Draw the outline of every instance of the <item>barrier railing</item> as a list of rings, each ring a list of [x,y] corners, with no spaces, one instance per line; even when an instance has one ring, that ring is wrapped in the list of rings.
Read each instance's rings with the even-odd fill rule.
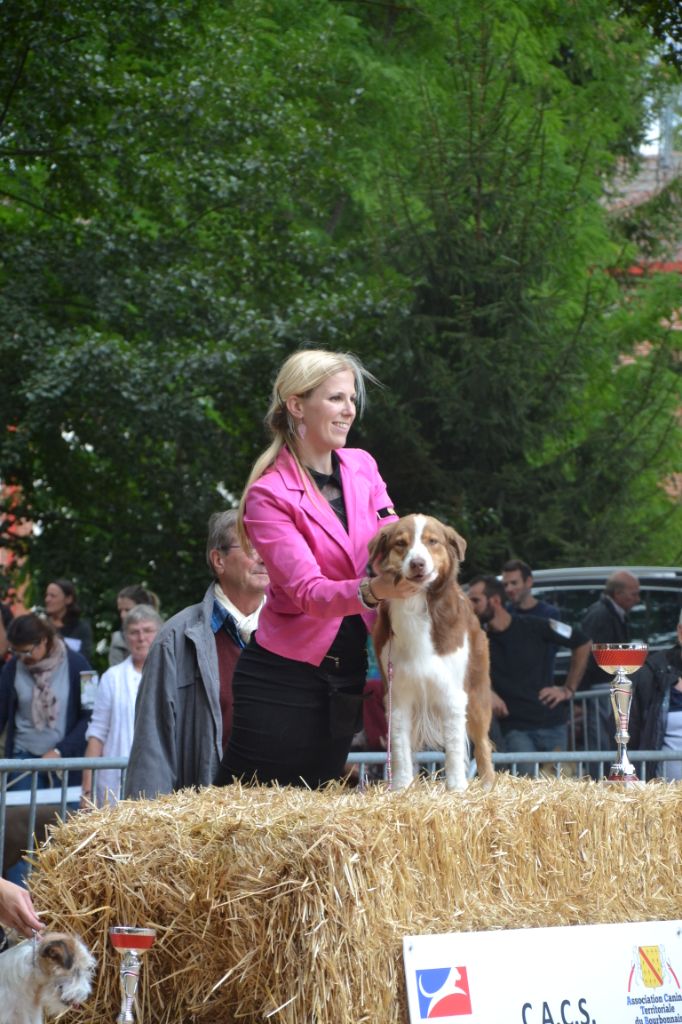
[[[610,687],[606,685],[592,687],[592,689],[575,693],[570,702],[569,733],[569,745],[572,750],[580,749],[588,750],[588,741],[589,725],[593,722],[593,729],[596,740],[595,747],[600,750],[605,746],[608,749],[612,742],[613,733],[609,736],[603,736],[602,724],[598,711],[598,705],[605,706],[610,706]]]
[[[3,873],[21,860],[23,852],[32,853],[48,825],[79,809],[81,786],[70,784],[70,777],[84,769],[92,769],[92,793],[96,791],[97,770],[119,768],[122,772],[121,793],[124,787],[127,758],[100,758],[46,759],[0,759],[0,869]],[[596,776],[603,779],[605,767],[614,759],[615,749],[588,750],[581,748],[568,751],[493,753],[495,770],[508,770],[515,775],[522,772],[536,778],[544,775],[580,777],[597,766]],[[349,755],[348,762],[357,769],[358,783],[362,787],[374,780],[386,778],[386,752],[353,752]],[[627,751],[643,783],[654,776],[656,764],[673,761],[682,762],[682,751]],[[441,773],[445,754],[435,751],[422,751],[414,755],[415,764],[429,775]],[[590,713],[591,703],[609,693],[608,688],[577,695],[574,700],[585,716]],[[572,701],[570,734],[574,745],[581,722]],[[39,789],[38,782],[40,773],[48,773],[53,785]],[[471,774],[475,774],[475,765],[472,761]],[[30,863],[25,874],[31,873]]]
[[[507,753],[495,752],[492,758],[494,767],[498,770],[509,769],[512,775],[520,775],[520,766],[530,765],[530,777],[541,777],[543,765],[553,768],[552,774],[556,777],[579,777],[587,774],[587,766],[592,763],[599,763],[598,780],[605,777],[605,766],[615,760],[615,749],[611,752],[602,750],[537,752],[533,751]],[[647,771],[648,766],[666,762],[682,762],[682,752],[668,750],[664,751],[628,751],[628,756],[636,768],[641,781],[645,782],[655,776]],[[353,752],[348,759],[348,763],[357,766],[361,785],[368,781],[368,767],[379,767],[381,779],[386,777],[386,754],[382,752]],[[414,763],[428,774],[438,774],[444,766],[444,756],[443,752],[423,751],[413,755]],[[470,775],[475,775],[475,764],[472,763]],[[572,766],[572,770],[561,770],[565,766]]]
[[[92,791],[95,792],[97,770],[106,769],[122,769],[122,789],[124,784],[128,758],[64,758],[0,759],[0,869],[2,874],[20,860],[22,852],[33,853],[37,830],[43,831],[58,819],[64,820],[68,812],[78,810],[82,786],[69,784],[70,777],[84,769],[93,769]],[[40,776],[47,776],[48,786],[39,789]],[[30,864],[25,872],[30,874]]]

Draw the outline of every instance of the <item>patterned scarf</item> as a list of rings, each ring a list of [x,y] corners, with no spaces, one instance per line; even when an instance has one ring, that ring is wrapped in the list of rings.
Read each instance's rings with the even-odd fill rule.
[[[59,702],[52,690],[52,678],[55,670],[62,662],[66,656],[66,650],[64,642],[59,637],[55,637],[53,641],[52,650],[40,661],[32,665],[25,665],[33,680],[34,685],[31,706],[31,716],[34,727],[39,731],[56,726],[59,710]]]

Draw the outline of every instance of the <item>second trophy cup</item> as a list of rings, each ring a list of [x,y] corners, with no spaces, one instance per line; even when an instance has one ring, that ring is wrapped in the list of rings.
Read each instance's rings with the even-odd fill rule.
[[[616,644],[593,644],[592,653],[598,665],[605,671],[613,675],[610,692],[610,699],[616,727],[617,761],[611,766],[608,776],[608,781],[632,785],[640,781],[627,755],[627,744],[630,738],[628,728],[633,684],[627,673],[637,671],[645,661],[648,651],[647,645],[641,642]]]
[[[117,1024],[134,1024],[135,1018],[133,1012],[138,986],[141,963],[141,955],[151,947],[155,941],[156,933],[154,929],[128,926],[114,926],[109,929],[109,934],[112,945],[122,956],[120,971],[121,997],[121,1009],[117,1019]]]

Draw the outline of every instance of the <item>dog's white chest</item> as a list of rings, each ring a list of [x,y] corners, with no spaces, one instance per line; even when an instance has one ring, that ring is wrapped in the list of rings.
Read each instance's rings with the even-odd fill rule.
[[[454,650],[445,654],[438,653],[434,644],[432,623],[425,597],[420,594],[403,601],[392,601],[390,609],[391,627],[391,639],[382,652],[383,669],[388,676],[388,662],[390,657],[393,668],[392,674],[400,686],[402,680],[410,681],[414,684],[433,685],[439,688],[463,688],[469,653],[468,637],[464,636],[462,644]]]

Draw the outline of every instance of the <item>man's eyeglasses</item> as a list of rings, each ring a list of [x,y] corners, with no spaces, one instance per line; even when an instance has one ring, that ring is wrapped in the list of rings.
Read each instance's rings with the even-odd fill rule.
[[[11,646],[8,646],[8,651],[10,655],[21,659],[31,656],[37,647],[40,645],[41,641],[37,641],[27,649],[17,649]]]
[[[255,559],[256,555],[253,548],[245,549],[239,544],[231,544],[229,545],[221,545],[218,549],[224,552],[235,549],[243,550],[247,557],[251,559]]]

